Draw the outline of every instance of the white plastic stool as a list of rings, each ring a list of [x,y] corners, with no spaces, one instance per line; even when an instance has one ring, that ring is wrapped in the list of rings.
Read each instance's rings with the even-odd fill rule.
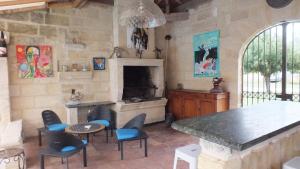
[[[300,169],[300,157],[296,157],[291,160],[287,162],[283,165],[283,169]]]
[[[180,159],[185,161],[189,163],[189,168],[192,169],[197,169],[198,159],[198,157],[201,151],[200,145],[192,144],[191,145],[183,146],[185,147],[180,147],[175,150],[175,154],[174,161],[173,169],[176,169],[177,165],[177,161]]]

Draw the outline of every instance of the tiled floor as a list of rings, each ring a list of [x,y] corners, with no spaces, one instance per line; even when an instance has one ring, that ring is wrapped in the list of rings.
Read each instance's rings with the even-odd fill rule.
[[[111,137],[108,145],[105,140],[104,132],[97,134],[97,135],[88,147],[88,167],[85,169],[172,169],[174,153],[175,148],[185,145],[198,142],[197,138],[181,133],[167,127],[163,123],[151,126],[145,128],[145,129],[149,136],[148,147],[149,152],[147,158],[144,157],[144,149],[139,149],[139,141],[135,142],[127,142],[124,146],[124,153],[125,157],[123,161],[120,160],[120,153],[117,149],[116,141]],[[25,150],[27,158],[27,167],[30,169],[39,169],[39,163],[38,154],[39,148],[37,138],[30,138],[25,143]],[[45,161],[46,169],[61,169],[66,168],[66,165],[62,165],[60,159],[54,158],[46,158]],[[82,163],[82,156],[76,155],[69,159],[69,168],[72,169],[83,168]],[[177,169],[186,169],[189,167],[184,161],[179,161]]]

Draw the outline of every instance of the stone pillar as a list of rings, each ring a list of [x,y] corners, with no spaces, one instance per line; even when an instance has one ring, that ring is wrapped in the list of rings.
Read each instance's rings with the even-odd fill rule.
[[[10,122],[11,119],[10,114],[10,103],[9,92],[9,88],[8,67],[7,58],[1,57],[0,58],[0,124]]]

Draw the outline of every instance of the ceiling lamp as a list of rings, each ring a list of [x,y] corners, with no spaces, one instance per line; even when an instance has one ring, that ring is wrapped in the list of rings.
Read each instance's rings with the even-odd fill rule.
[[[161,26],[165,24],[166,20],[165,16],[159,7],[159,6],[154,3],[153,0],[135,0],[131,3],[129,3],[125,8],[129,10],[125,10],[121,15],[120,20],[120,24],[124,26],[130,27],[141,28],[153,28]]]

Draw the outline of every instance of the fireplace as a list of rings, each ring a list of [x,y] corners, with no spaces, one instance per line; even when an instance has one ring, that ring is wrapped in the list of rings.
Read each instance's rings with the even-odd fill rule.
[[[151,100],[156,98],[155,95],[157,89],[158,89],[156,85],[153,84],[151,72],[151,67],[145,66],[124,66],[124,76],[123,74],[124,80],[124,84],[122,100],[123,100],[127,103],[132,102],[138,102]]]
[[[111,100],[116,103],[114,107],[116,114],[116,118],[117,127],[123,127],[124,124],[133,117],[139,114],[143,113],[147,113],[146,119],[146,123],[151,123],[165,120],[165,107],[167,99],[163,97],[164,85],[164,77],[163,60],[159,59],[147,59],[125,58],[115,58],[109,60],[110,79],[111,93]]]

